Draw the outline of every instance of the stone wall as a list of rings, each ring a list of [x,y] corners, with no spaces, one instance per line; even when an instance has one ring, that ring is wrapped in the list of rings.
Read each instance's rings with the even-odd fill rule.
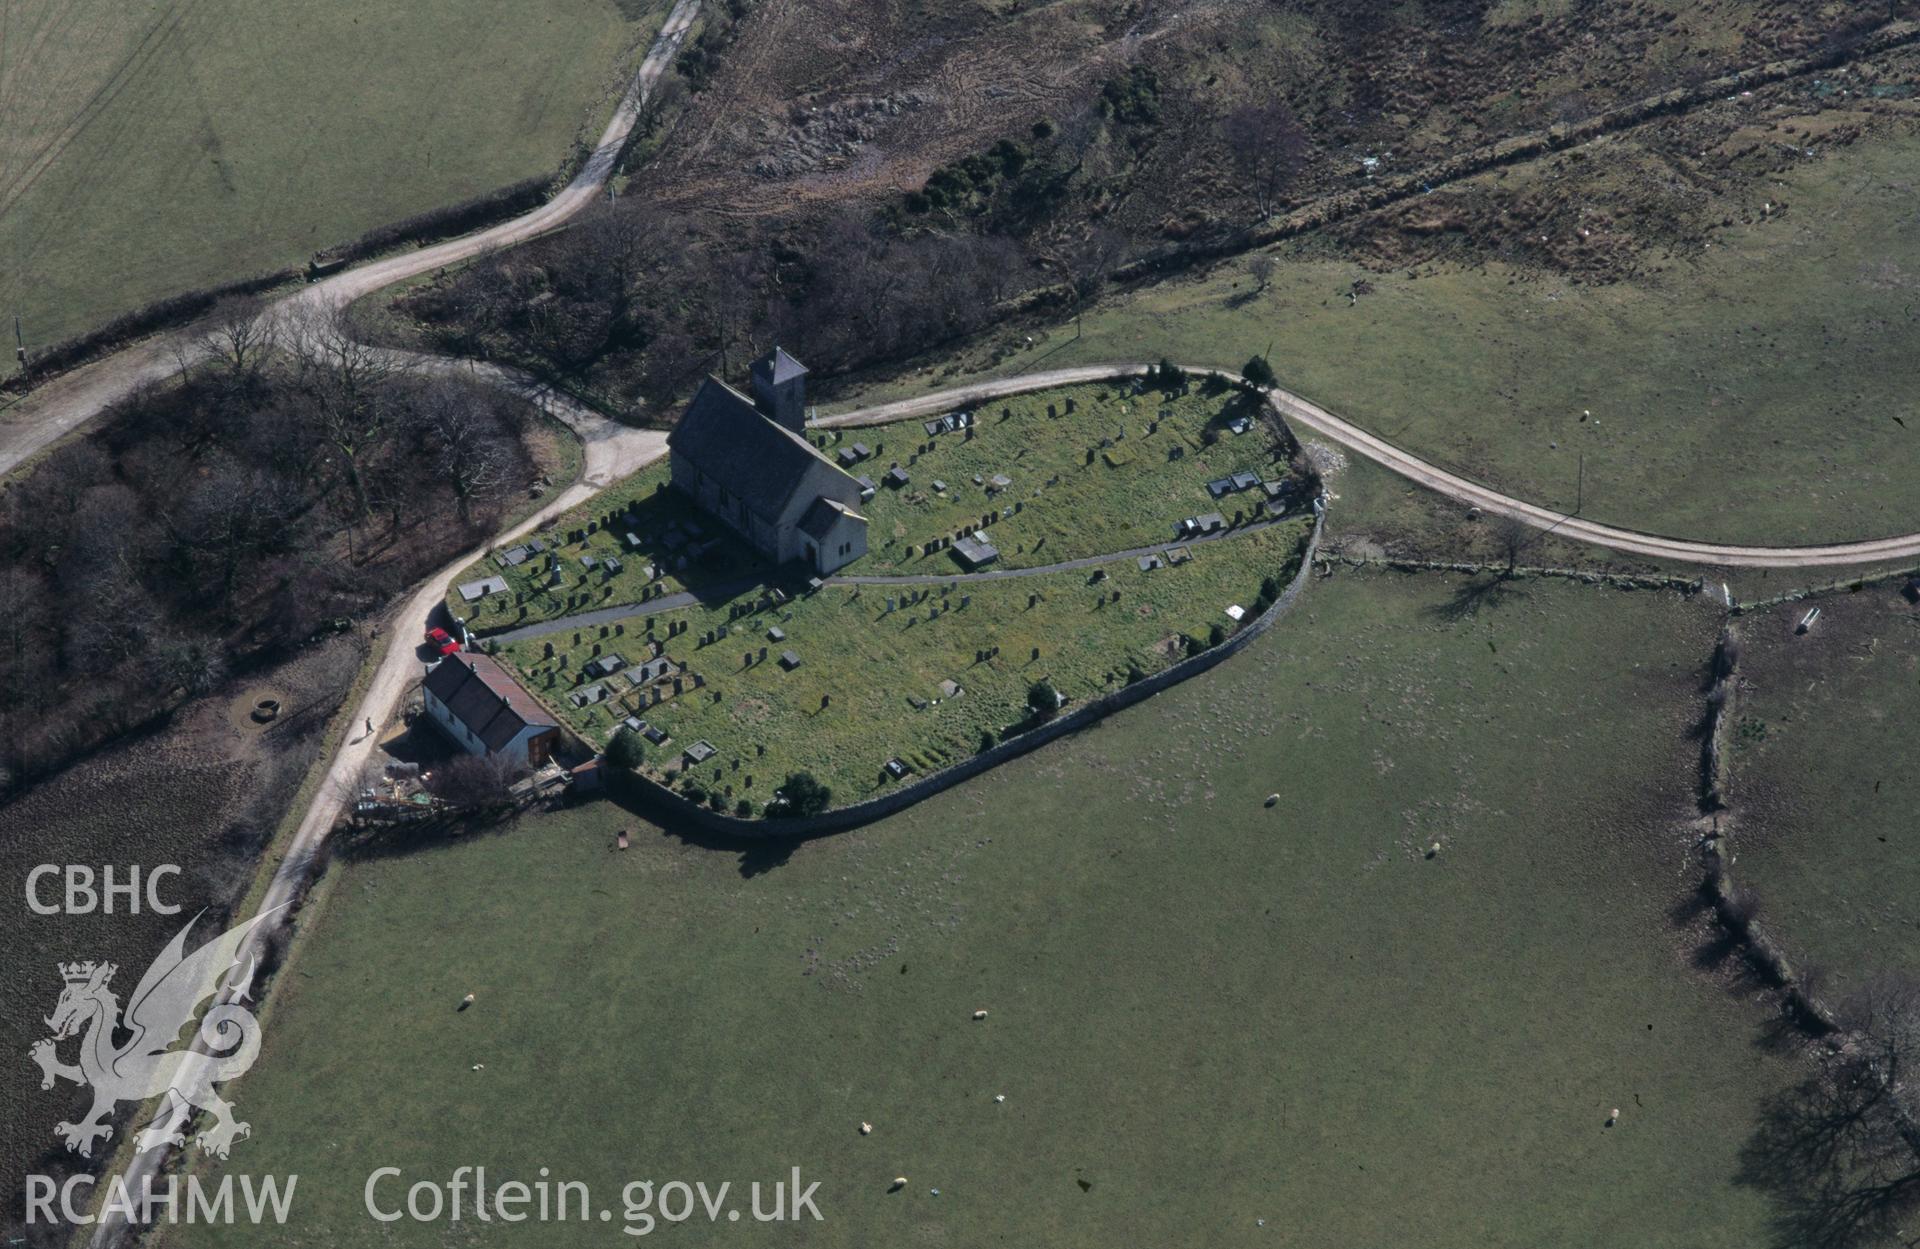
[[[1315,502],[1316,520],[1295,574],[1272,605],[1219,644],[1151,676],[1104,695],[951,766],[864,801],[804,819],[742,819],[699,805],[646,777],[632,773],[625,781],[626,790],[665,821],[694,825],[710,832],[745,838],[806,837],[849,829],[889,816],[989,770],[1102,719],[1213,668],[1261,637],[1300,597],[1313,569],[1324,525],[1324,493]]]

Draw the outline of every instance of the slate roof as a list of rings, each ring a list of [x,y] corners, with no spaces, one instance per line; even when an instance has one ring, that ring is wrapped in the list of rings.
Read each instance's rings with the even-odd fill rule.
[[[557,723],[548,712],[489,656],[475,653],[458,653],[442,660],[428,673],[423,687],[446,706],[453,718],[467,728],[491,752],[501,750],[527,727],[558,728]]]
[[[997,549],[980,533],[963,537],[954,542],[953,551],[968,567],[979,567],[997,560],[999,556]]]
[[[776,345],[768,354],[753,362],[751,372],[756,376],[767,377],[777,385],[808,374],[809,369]]]
[[[865,522],[864,517],[834,500],[823,497],[817,499],[802,516],[799,522],[799,529],[817,542],[824,542],[836,522],[843,516]]]
[[[776,522],[813,462],[841,471],[803,438],[765,418],[749,398],[710,375],[701,386],[667,440],[670,447],[686,457],[769,524]]]

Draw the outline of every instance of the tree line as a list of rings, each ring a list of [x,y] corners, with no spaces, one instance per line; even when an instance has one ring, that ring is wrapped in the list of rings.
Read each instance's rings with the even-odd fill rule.
[[[507,503],[531,483],[530,408],[494,390],[455,378],[408,375],[388,353],[359,343],[330,315],[278,323],[248,301],[223,304],[181,354],[179,381],[138,392],[108,412],[89,435],[57,449],[0,498],[0,594],[10,607],[0,628],[0,794],[38,777],[118,734],[220,686],[228,675],[277,658],[337,620],[361,616],[492,529]]]

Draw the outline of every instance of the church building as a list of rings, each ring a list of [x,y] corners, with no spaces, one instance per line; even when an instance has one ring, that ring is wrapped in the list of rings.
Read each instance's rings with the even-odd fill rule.
[[[711,375],[703,382],[668,439],[672,484],[777,564],[797,561],[823,576],[859,558],[867,549],[867,519],[860,513],[861,487],[857,480],[820,453],[805,437],[804,379],[808,370],[777,346],[751,366],[752,399]]]

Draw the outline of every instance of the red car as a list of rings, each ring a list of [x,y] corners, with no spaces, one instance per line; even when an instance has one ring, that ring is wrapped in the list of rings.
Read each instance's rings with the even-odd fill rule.
[[[461,651],[461,643],[455,639],[444,629],[436,627],[426,631],[426,642],[437,650],[440,655],[445,656]]]

